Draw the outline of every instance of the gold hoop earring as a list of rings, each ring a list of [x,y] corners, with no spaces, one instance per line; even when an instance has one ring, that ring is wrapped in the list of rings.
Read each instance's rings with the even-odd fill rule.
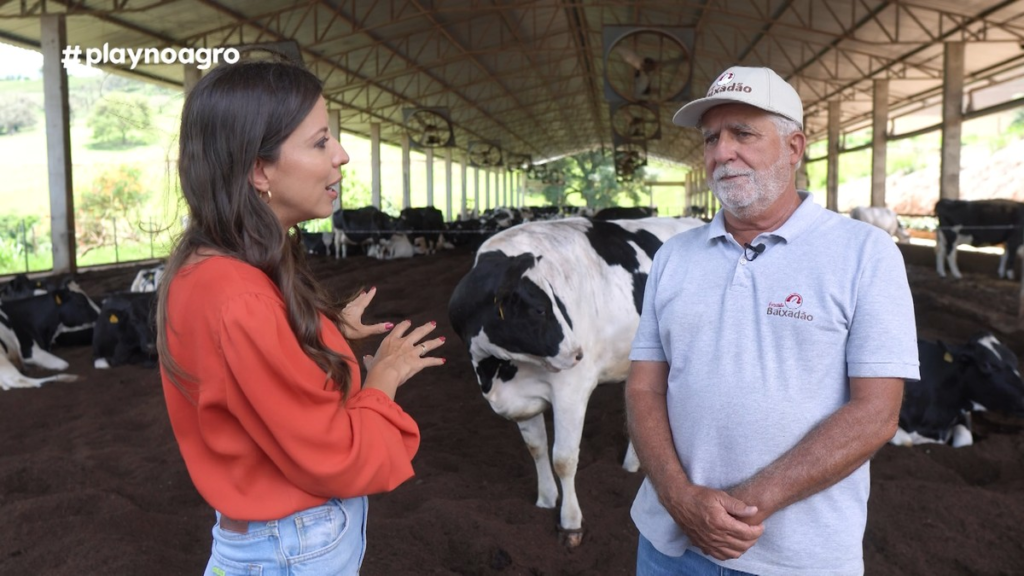
[[[268,204],[271,202],[272,198],[272,193],[270,189],[267,189],[266,192],[267,198],[266,203]]]

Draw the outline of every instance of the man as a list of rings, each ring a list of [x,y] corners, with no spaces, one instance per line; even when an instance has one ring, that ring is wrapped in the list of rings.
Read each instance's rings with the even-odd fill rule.
[[[798,576],[863,574],[863,541],[869,488],[868,458],[896,432],[904,378],[919,378],[913,307],[902,256],[883,231],[823,209],[794,185],[794,175],[805,150],[802,103],[796,91],[769,68],[732,67],[716,79],[705,98],[686,104],[673,118],[675,125],[699,127],[703,135],[705,168],[713,191],[723,207],[708,225],[676,235],[657,252],[647,285],[641,321],[633,345],[626,397],[629,432],[647,476],[633,504],[632,516],[640,532],[637,575],[718,573]]]

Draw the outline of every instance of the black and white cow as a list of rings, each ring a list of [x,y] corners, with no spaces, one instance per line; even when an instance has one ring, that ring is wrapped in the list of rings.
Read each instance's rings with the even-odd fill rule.
[[[409,237],[405,234],[396,233],[389,238],[381,240],[379,243],[370,245],[367,249],[367,256],[382,260],[389,260],[411,258],[418,253],[421,254],[425,253],[425,249],[421,251],[410,242]]]
[[[92,342],[94,367],[100,369],[135,363],[140,363],[151,367],[156,365],[157,354],[156,349],[155,305],[156,299],[156,292],[131,292],[110,295],[103,299]]]
[[[956,248],[959,243],[980,246],[1004,245],[1004,253],[1000,260],[998,276],[1013,279],[1016,255],[1024,242],[1024,203],[1007,200],[984,200],[968,201],[941,199],[935,205],[935,214],[938,219],[938,229],[936,235],[936,269],[939,277],[945,277],[945,264],[948,263],[952,275],[959,280],[962,276],[957,265]]]
[[[599,383],[625,381],[629,365],[628,355],[641,310],[644,289],[653,256],[667,238],[704,223],[693,219],[656,218],[614,221],[570,219],[524,223],[499,233],[484,242],[477,254],[474,267],[458,284],[448,305],[452,325],[467,346],[482,392],[496,413],[516,422],[534,460],[538,477],[537,507],[554,508],[559,494],[552,471],[552,460],[562,488],[560,523],[565,543],[572,548],[582,542],[582,516],[575,487],[580,439],[589,397]],[[553,458],[549,458],[547,433],[543,413],[551,406],[554,419]],[[639,465],[630,443],[623,466],[635,472]]]
[[[50,349],[62,335],[83,335],[83,339],[91,342],[91,334],[100,309],[73,280],[64,286],[44,294],[16,300],[0,301],[0,310],[5,313],[19,341],[21,355],[26,363],[53,370],[64,370],[69,366],[66,362],[49,353]]]
[[[22,346],[10,320],[0,308],[0,389],[7,390],[18,388],[37,388],[45,383],[53,381],[62,381],[69,382],[77,379],[77,375],[67,374],[59,374],[41,378],[31,378],[21,374],[24,367],[30,364],[56,370],[62,370],[67,368],[68,364],[62,360],[40,350],[33,363],[27,362],[21,352]]]
[[[658,212],[657,208],[651,207],[608,207],[597,211],[593,218],[599,220],[636,219],[657,216]]]
[[[970,410],[991,410],[1015,416],[1024,416],[1024,382],[1021,378],[1016,355],[989,332],[972,337],[965,345],[955,346],[941,342],[918,341],[921,381],[906,381],[898,431],[890,443],[907,446],[924,443],[951,443],[955,447],[970,445],[973,441],[970,425]]]
[[[45,293],[47,289],[45,282],[41,280],[30,280],[26,274],[22,273],[16,275],[9,281],[0,286],[0,301],[19,299],[31,296]]]
[[[158,289],[160,280],[164,272],[165,266],[163,263],[154,267],[141,269],[137,274],[130,288],[130,292],[154,292]]]
[[[859,206],[852,209],[850,213],[851,218],[862,221],[877,227],[888,233],[891,236],[897,237],[899,243],[908,243],[910,240],[910,236],[903,227],[898,218],[896,213],[891,209],[886,207],[864,206]]]
[[[333,213],[332,220],[334,230],[333,243],[336,258],[347,258],[347,246],[352,245],[365,246],[390,237],[395,228],[395,219],[372,205],[357,209],[342,209]]]
[[[401,211],[396,226],[396,231],[406,234],[413,244],[421,247],[422,253],[429,254],[435,253],[438,248],[440,237],[446,228],[443,213],[437,208],[431,206],[427,207],[406,208]]]

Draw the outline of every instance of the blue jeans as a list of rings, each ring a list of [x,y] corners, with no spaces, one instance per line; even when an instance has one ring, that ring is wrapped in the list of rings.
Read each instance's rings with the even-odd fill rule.
[[[692,550],[687,550],[681,557],[674,557],[665,555],[659,552],[641,533],[638,546],[636,576],[754,576],[749,573],[722,567]]]
[[[211,557],[205,571],[204,576],[337,576],[358,574],[364,556],[367,503],[367,497],[333,499],[322,505],[303,510],[277,520],[265,521],[250,521],[247,533],[243,534],[222,529],[220,525],[221,514],[217,512],[217,523],[212,530],[213,542]]]

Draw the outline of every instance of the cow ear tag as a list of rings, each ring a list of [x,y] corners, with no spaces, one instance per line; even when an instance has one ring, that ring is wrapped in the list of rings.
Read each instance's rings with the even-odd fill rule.
[[[111,314],[109,318],[109,322],[112,324],[115,324],[119,322],[118,318],[115,314]]]
[[[62,303],[61,299],[59,295],[55,295],[54,298],[57,305],[61,305]]]
[[[497,297],[494,298],[494,303],[499,305],[498,306],[499,318],[502,320],[504,320],[502,305],[498,303]]]
[[[954,358],[952,354],[950,352],[946,352],[944,355],[943,359],[948,363],[952,363],[954,362]]]

